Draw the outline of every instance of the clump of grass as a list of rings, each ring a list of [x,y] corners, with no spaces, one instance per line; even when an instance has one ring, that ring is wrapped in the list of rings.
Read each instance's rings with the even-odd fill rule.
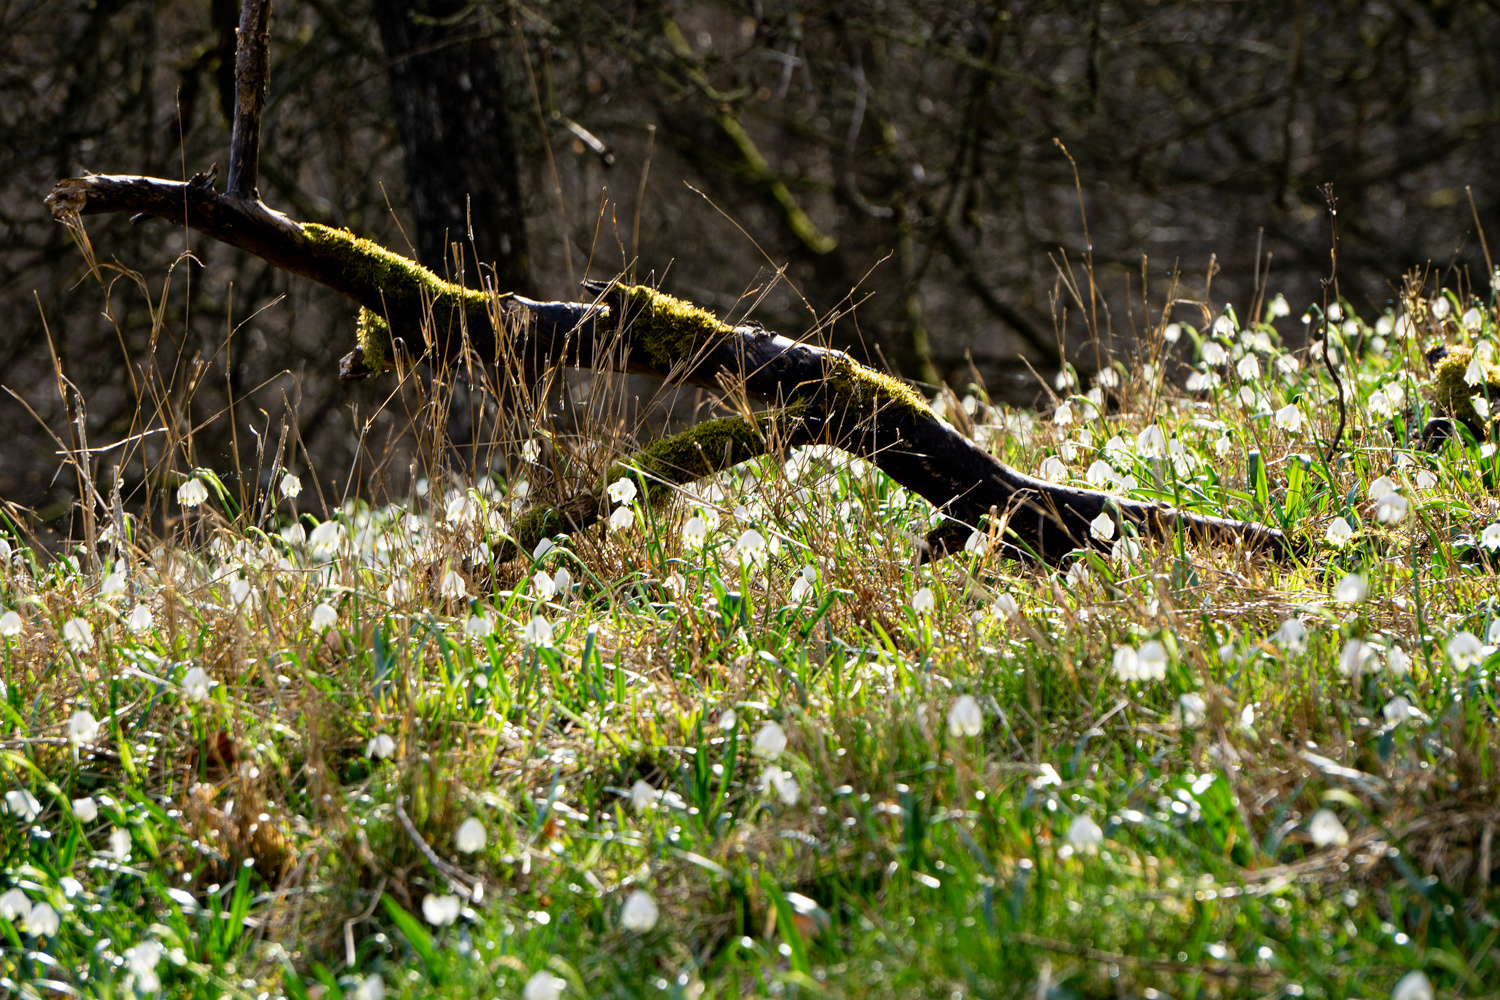
[[[628,478],[611,484],[608,526],[495,562],[489,544],[551,482],[592,482],[609,464],[542,422],[500,428],[518,447],[505,468],[462,483],[434,464],[425,490],[383,505],[356,499],[317,517],[298,507],[299,481],[273,464],[265,495],[240,502],[206,469],[181,478],[157,530],[130,519],[103,532],[95,550],[48,558],[10,530],[0,572],[1,738],[0,980],[12,991],[237,996],[952,995],[1381,995],[1416,973],[1455,995],[1479,995],[1496,976],[1492,857],[1497,615],[1494,445],[1458,433],[1432,454],[1417,448],[1432,403],[1422,352],[1438,337],[1479,353],[1496,338],[1494,309],[1446,294],[1367,321],[1341,302],[1326,346],[1341,366],[1351,436],[1324,458],[1337,403],[1322,366],[1284,348],[1278,325],[1296,328],[1279,297],[1252,323],[1226,312],[1201,331],[1175,324],[1156,330],[1155,367],[1124,363],[1043,419],[993,406],[975,386],[954,418],[1018,468],[1206,512],[1264,520],[1324,541],[1308,563],[1280,567],[1233,552],[1121,538],[1050,573],[999,560],[996,525],[955,558],[922,567],[913,556],[933,510],[866,464],[823,446],[753,460],[651,505]],[[1190,392],[1171,390],[1159,366],[1163,341],[1191,349]]]

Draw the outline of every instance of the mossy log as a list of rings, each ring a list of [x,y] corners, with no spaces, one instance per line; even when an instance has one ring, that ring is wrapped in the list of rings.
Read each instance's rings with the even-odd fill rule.
[[[644,286],[587,282],[593,302],[537,302],[518,295],[467,290],[368,240],[329,227],[297,223],[253,200],[214,192],[212,172],[184,183],[151,178],[90,175],[60,181],[47,201],[88,250],[81,216],[117,212],[152,215],[188,226],[334,289],[363,307],[359,346],[339,366],[346,377],[370,376],[395,365],[400,355],[445,366],[468,357],[539,371],[554,365],[613,368],[717,390],[731,384],[751,399],[796,411],[788,441],[828,443],[859,455],[938,508],[948,520],[928,538],[924,556],[938,558],[992,513],[1005,521],[1005,543],[1013,555],[1054,562],[1075,549],[1095,544],[1089,525],[1106,510],[1149,536],[1166,537],[1180,532],[1200,540],[1240,544],[1281,557],[1297,551],[1281,531],[1257,524],[1210,517],[1047,482],[1016,472],[939,419],[911,387],[860,364],[845,353],[771,333],[755,324],[729,325],[703,309]]]

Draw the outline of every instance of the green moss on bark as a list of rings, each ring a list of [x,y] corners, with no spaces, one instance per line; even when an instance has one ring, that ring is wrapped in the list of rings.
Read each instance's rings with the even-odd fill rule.
[[[1474,356],[1468,347],[1450,347],[1448,354],[1439,360],[1434,368],[1434,391],[1436,406],[1455,418],[1475,426],[1486,426],[1488,422],[1479,420],[1471,401],[1474,396],[1487,397],[1496,409],[1500,409],[1500,365],[1480,360],[1479,365],[1484,379],[1478,385],[1470,385],[1465,379]]]
[[[668,499],[672,493],[671,487],[692,483],[766,452],[766,438],[762,428],[740,417],[727,417],[704,421],[686,431],[662,439],[610,467],[605,476],[606,484],[628,477],[634,479],[646,503],[655,504]]]
[[[884,406],[893,406],[915,415],[924,415],[929,412],[927,401],[914,389],[897,379],[864,366],[846,357],[839,357],[831,366],[827,376],[836,404],[858,409],[872,409]]]

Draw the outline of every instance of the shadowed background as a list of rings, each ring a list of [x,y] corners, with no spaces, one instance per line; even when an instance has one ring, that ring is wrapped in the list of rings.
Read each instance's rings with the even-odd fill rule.
[[[1247,312],[1259,287],[1284,292],[1296,307],[1320,297],[1330,242],[1321,185],[1332,184],[1340,202],[1339,288],[1360,312],[1385,307],[1410,268],[1490,291],[1476,220],[1500,234],[1500,188],[1490,162],[1500,134],[1500,7],[1474,2],[1049,2],[984,4],[865,2],[655,4],[428,0],[311,1],[276,5],[259,187],[266,202],[297,219],[350,227],[468,283],[576,299],[580,280],[630,269],[708,307],[794,335],[810,330],[906,377],[963,388],[978,375],[995,395],[1027,404],[1041,392],[1021,358],[1046,375],[1063,356],[1087,372],[1106,349],[1129,354],[1134,339],[1156,325],[1175,269],[1180,295]],[[67,532],[78,486],[37,419],[75,446],[52,357],[87,402],[87,442],[99,448],[144,430],[169,409],[196,432],[179,466],[206,464],[228,479],[257,477],[256,447],[288,422],[297,468],[334,496],[350,482],[406,490],[410,401],[387,380],[339,383],[336,359],[353,345],[353,306],[328,292],[161,220],[89,219],[97,258],[141,274],[103,288],[41,202],[55,180],[87,170],[182,178],[227,160],[236,2],[32,2],[0,5],[0,226],[0,381],[23,399],[0,395],[0,498],[38,509],[37,522]],[[447,423],[452,467],[471,471],[481,451],[482,400],[458,387]],[[1103,305],[1094,316],[1078,309],[1059,274],[1088,287],[1082,263],[1090,250]],[[621,422],[649,417],[651,388],[631,382]],[[121,473],[128,490],[141,483],[153,459],[148,446]],[[1289,342],[1304,339],[1296,314],[1279,322]],[[99,452],[93,464],[107,483],[116,452]]]

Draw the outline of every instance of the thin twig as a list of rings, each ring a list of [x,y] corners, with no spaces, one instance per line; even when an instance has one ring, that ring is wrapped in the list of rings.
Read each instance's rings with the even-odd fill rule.
[[[1322,355],[1325,366],[1335,386],[1339,411],[1339,419],[1337,429],[1328,445],[1324,458],[1325,464],[1330,464],[1341,441],[1347,419],[1347,409],[1342,384],[1334,367],[1330,354],[1329,331],[1329,291],[1333,292],[1335,303],[1339,302],[1337,280],[1338,246],[1337,203],[1332,184],[1326,184],[1322,190],[1327,203],[1331,229],[1331,270],[1329,278],[1321,281],[1323,292],[1322,322],[1323,326]]]
[[[397,818],[414,844],[432,866],[447,879],[451,887],[460,891],[472,902],[478,903],[483,897],[483,879],[470,875],[439,857],[421,835],[406,812],[399,798],[394,803]]]

